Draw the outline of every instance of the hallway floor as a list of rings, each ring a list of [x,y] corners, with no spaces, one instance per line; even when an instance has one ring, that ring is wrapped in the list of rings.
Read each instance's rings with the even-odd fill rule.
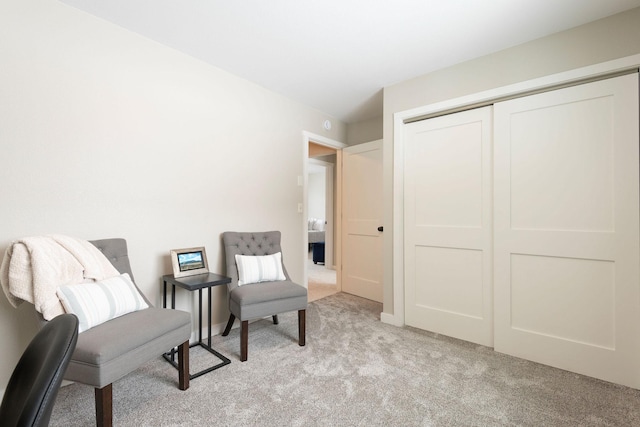
[[[308,301],[311,302],[328,296],[337,293],[336,276],[336,271],[325,267],[323,264],[314,264],[312,260],[312,256],[310,251],[308,258],[307,266],[308,270]]]

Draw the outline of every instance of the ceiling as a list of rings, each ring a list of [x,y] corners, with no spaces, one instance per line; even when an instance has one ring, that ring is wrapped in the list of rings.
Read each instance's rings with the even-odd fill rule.
[[[60,0],[67,4],[207,62],[219,68],[312,107],[347,123],[371,119],[382,115],[382,88],[433,71],[640,6],[639,0],[287,0]]]

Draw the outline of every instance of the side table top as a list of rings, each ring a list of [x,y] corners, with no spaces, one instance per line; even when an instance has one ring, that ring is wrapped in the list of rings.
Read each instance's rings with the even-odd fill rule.
[[[173,274],[163,276],[163,280],[174,285],[191,291],[209,287],[227,284],[231,282],[231,278],[221,275],[213,273],[206,273],[185,277],[175,278]]]

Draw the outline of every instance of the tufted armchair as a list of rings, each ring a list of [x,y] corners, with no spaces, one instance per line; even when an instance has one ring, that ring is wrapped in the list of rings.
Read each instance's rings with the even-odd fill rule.
[[[232,279],[228,286],[230,316],[226,327],[222,335],[227,337],[237,317],[241,323],[241,361],[246,361],[248,354],[248,326],[249,320],[272,316],[274,324],[278,324],[277,314],[292,311],[298,311],[299,346],[305,346],[305,325],[307,302],[307,289],[291,281],[283,262],[279,261],[283,275],[280,280],[269,280],[242,284],[241,278],[246,278],[248,274],[243,277],[242,270],[238,265],[236,255],[247,257],[261,257],[270,256],[282,252],[280,244],[281,234],[278,230],[267,232],[223,232],[223,239],[225,250],[227,275]]]
[[[189,338],[191,334],[191,316],[186,312],[153,307],[151,303],[141,294],[148,304],[149,308],[124,315],[85,331],[79,335],[76,347],[64,378],[95,387],[96,425],[101,426],[112,426],[112,383],[138,368],[143,364],[174,347],[178,346],[178,386],[181,391],[189,388]],[[127,249],[126,240],[118,238],[91,241],[109,260],[120,273],[128,273],[133,280]]]

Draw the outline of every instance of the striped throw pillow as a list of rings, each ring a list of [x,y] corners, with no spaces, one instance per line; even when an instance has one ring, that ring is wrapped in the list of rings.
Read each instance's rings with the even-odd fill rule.
[[[57,294],[64,307],[66,312],[75,314],[79,320],[79,332],[82,332],[107,321],[131,312],[149,308],[127,273],[120,275],[97,282],[68,285],[62,286],[57,289]]]
[[[251,256],[235,255],[236,265],[237,265],[239,278],[238,286],[251,283],[257,283],[269,281],[281,281],[286,280],[282,266],[281,251],[274,254],[263,256]]]

